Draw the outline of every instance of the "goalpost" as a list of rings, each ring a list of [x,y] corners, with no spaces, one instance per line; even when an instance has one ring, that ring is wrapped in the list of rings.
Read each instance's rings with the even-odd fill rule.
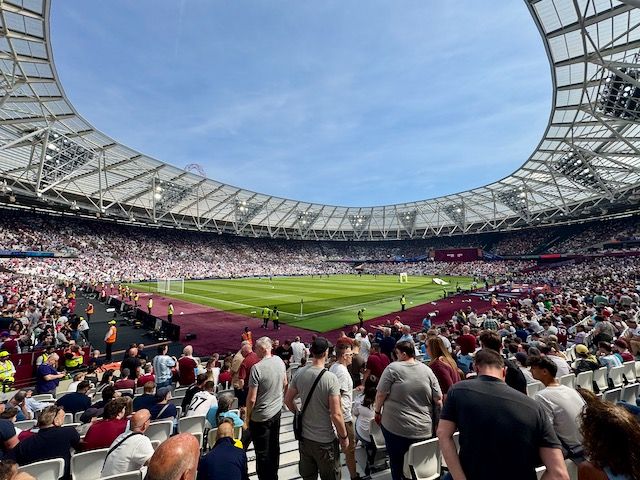
[[[163,279],[157,279],[156,291],[159,293],[176,294],[184,294],[184,278],[165,278]]]
[[[399,273],[399,283],[408,283],[408,276],[406,272],[403,272]]]

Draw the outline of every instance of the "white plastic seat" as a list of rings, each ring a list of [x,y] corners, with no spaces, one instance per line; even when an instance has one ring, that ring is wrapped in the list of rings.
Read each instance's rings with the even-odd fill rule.
[[[138,471],[134,471],[115,475],[105,477],[101,477],[101,480],[142,480],[142,473],[139,469]]]
[[[537,479],[540,480],[545,473],[546,471],[546,466],[540,466],[542,467],[538,467],[534,470],[536,471]]]
[[[593,372],[593,380],[600,393],[604,392],[608,387],[607,372],[607,367],[602,367]]]
[[[178,426],[180,433],[189,433],[193,434],[202,446],[203,434],[205,426],[206,417],[203,415],[199,415],[197,416],[191,416],[180,418]]]
[[[385,462],[387,457],[385,440],[381,429],[379,425],[374,421],[376,420],[371,420],[370,425],[370,431],[371,437],[376,447],[376,454],[373,465],[369,465],[372,467],[375,467]]]
[[[214,447],[216,442],[217,428],[210,428],[208,432],[208,440],[207,444],[209,449],[211,449]]]
[[[184,397],[189,387],[180,387],[182,388],[177,388],[172,392],[172,396],[179,397]]]
[[[55,398],[56,400],[59,399],[69,393],[74,393],[72,392],[62,391],[64,392],[59,392],[55,394]]]
[[[576,376],[573,374],[568,374],[560,377],[559,380],[560,384],[571,388],[575,388],[576,382]]]
[[[54,396],[51,394],[39,394],[35,395],[32,395],[32,399],[37,401],[41,401],[54,400]]]
[[[169,419],[170,420],[164,420],[153,422],[149,425],[149,428],[145,431],[145,435],[151,440],[158,440],[162,442],[166,440],[170,437],[173,430],[173,420]]]
[[[604,392],[602,400],[604,401],[608,401],[614,403],[620,400],[621,396],[621,388],[616,388]]]
[[[527,395],[532,398],[536,395],[535,394],[543,388],[543,384],[541,382],[537,381],[536,382],[527,384]]]
[[[76,423],[80,423],[81,421],[80,419],[81,417],[84,413],[84,411],[80,412],[78,412],[74,414],[74,422]]]
[[[636,378],[640,378],[640,361],[635,361],[635,370]]]
[[[614,388],[621,388],[624,384],[624,373],[627,368],[623,364],[622,366],[616,367],[611,368],[609,372],[609,379],[613,385]]]
[[[65,413],[64,420],[64,425],[68,425],[74,423],[74,415],[71,413]]]
[[[577,464],[573,461],[569,459],[565,459],[565,463],[569,474],[569,479],[572,480],[578,480],[578,468]]]
[[[576,357],[575,352],[575,346],[572,346],[566,350],[565,353],[565,354],[567,361],[571,362],[575,361]]]
[[[151,443],[154,450],[155,451],[159,446],[162,442],[158,440],[152,440]]]
[[[441,469],[439,442],[437,438],[426,440],[412,444],[405,455],[404,464],[404,476],[416,480],[435,480],[440,478],[440,467]]]
[[[169,399],[169,403],[170,403],[176,406],[176,407],[181,406],[184,398],[184,396],[177,397],[173,397],[173,395],[171,399]]]
[[[37,420],[33,419],[32,420],[28,420],[18,421],[14,423],[15,427],[20,429],[21,430],[29,430],[35,426],[36,425],[36,421]]]
[[[123,396],[127,395],[129,396],[133,396],[134,394],[134,389],[130,388],[126,389],[118,389],[114,391],[118,392]]]
[[[640,393],[640,383],[635,383],[624,386],[622,389],[620,400],[631,404],[636,406],[637,399]]]
[[[64,459],[59,458],[36,462],[18,467],[18,471],[30,474],[35,478],[39,480],[58,480],[64,476]]]
[[[576,387],[580,387],[589,391],[593,392],[594,388],[593,387],[593,377],[594,379],[593,371],[586,371],[578,374],[576,378]]]
[[[632,383],[636,382],[637,378],[636,372],[635,369],[635,363],[632,361],[627,362],[623,363],[624,368],[625,366],[624,373],[624,377],[627,383]]]
[[[71,465],[70,467],[72,480],[96,480],[100,478],[103,465],[109,450],[108,448],[104,448],[75,454],[71,456]]]

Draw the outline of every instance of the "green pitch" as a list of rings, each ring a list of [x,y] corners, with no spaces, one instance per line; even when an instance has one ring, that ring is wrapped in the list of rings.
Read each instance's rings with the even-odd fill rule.
[[[450,284],[444,287],[432,283],[432,277],[420,276],[409,276],[408,283],[399,283],[397,275],[334,275],[327,277],[310,276],[298,277],[249,278],[235,279],[185,281],[183,295],[161,294],[260,319],[262,307],[279,306],[281,322],[316,331],[323,332],[357,323],[357,310],[365,307],[365,320],[400,310],[400,296],[405,294],[408,308],[443,298],[443,290],[455,291],[457,284],[465,289],[470,287],[472,279],[467,277],[439,277]],[[155,284],[142,284],[153,291]],[[141,288],[139,283],[133,288]]]

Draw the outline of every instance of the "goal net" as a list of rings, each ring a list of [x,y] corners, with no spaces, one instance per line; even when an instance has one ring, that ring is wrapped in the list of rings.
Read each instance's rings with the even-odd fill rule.
[[[159,293],[174,294],[184,294],[184,278],[166,278],[164,279],[158,279],[157,282],[156,291]]]
[[[399,283],[408,283],[408,276],[406,272],[401,272],[403,273],[399,273]]]

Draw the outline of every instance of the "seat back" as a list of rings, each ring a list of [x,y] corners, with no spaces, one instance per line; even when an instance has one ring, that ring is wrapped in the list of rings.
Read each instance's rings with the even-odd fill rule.
[[[27,473],[39,480],[58,480],[64,476],[64,459],[58,458],[32,463],[19,467],[18,471]]]
[[[217,428],[211,428],[208,432],[208,448],[211,449],[214,447],[216,442]]]
[[[68,425],[74,423],[74,415],[71,413],[65,413],[64,420],[64,425]]]
[[[538,480],[540,480],[545,473],[546,471],[546,466],[540,466],[535,469],[537,477]]]
[[[633,383],[636,381],[637,377],[635,369],[635,362],[631,361],[623,363],[624,368],[625,366],[623,374],[625,379],[627,383]]]
[[[384,437],[381,429],[379,425],[374,421],[376,420],[371,420],[370,427],[370,433],[373,441],[375,445],[378,450],[386,450],[386,445]]]
[[[103,449],[93,450],[86,452],[78,453],[71,456],[71,465],[70,467],[72,480],[95,480],[100,478],[103,465],[109,450],[107,447]]]
[[[142,480],[142,472],[140,470],[119,474],[106,477],[102,477],[101,480]]]
[[[28,430],[32,428],[36,425],[36,420],[34,419],[32,420],[28,420],[18,421],[14,423],[15,427],[20,429],[21,430]]]
[[[576,382],[576,376],[573,374],[568,374],[560,377],[559,380],[561,385],[564,385],[571,388],[575,388]]]
[[[592,373],[595,375],[593,376],[594,380],[593,380],[599,392],[604,392],[608,388],[607,371],[607,367],[602,367]]]
[[[204,430],[206,418],[204,415],[200,415],[196,416],[192,416],[180,418],[179,423],[179,432],[182,433],[202,434]]]
[[[621,396],[621,388],[616,388],[604,392],[602,400],[612,402],[614,403],[620,400]]]
[[[609,372],[609,378],[612,383],[614,388],[618,388],[624,386],[624,373],[627,367],[623,365],[611,368]]]
[[[541,382],[537,381],[536,382],[527,384],[527,395],[532,398],[534,397],[537,392],[543,388],[543,384]]]
[[[637,399],[639,395],[640,391],[640,383],[634,383],[623,387],[620,400],[635,405],[637,404]]]
[[[35,395],[32,395],[31,399],[39,401],[54,400],[54,396],[51,394],[39,394]]]
[[[134,389],[130,388],[126,388],[124,389],[117,389],[116,392],[118,392],[122,395],[133,396],[134,394]]]
[[[441,468],[439,442],[437,438],[431,439],[415,443],[411,445],[405,457],[404,468],[404,473],[405,477],[417,480],[435,480],[440,478],[440,470]]]
[[[593,387],[593,377],[594,379],[593,371],[586,371],[578,374],[576,378],[576,385],[582,388],[593,392],[594,388]]]
[[[573,461],[569,459],[566,459],[565,462],[569,476],[569,480],[578,480],[578,468],[577,464]]]
[[[172,432],[173,428],[173,420],[162,420],[160,421],[152,422],[149,426],[149,428],[145,431],[145,435],[151,440],[158,440],[162,442],[169,438]]]
[[[635,361],[635,370],[636,378],[640,378],[640,361]]]

